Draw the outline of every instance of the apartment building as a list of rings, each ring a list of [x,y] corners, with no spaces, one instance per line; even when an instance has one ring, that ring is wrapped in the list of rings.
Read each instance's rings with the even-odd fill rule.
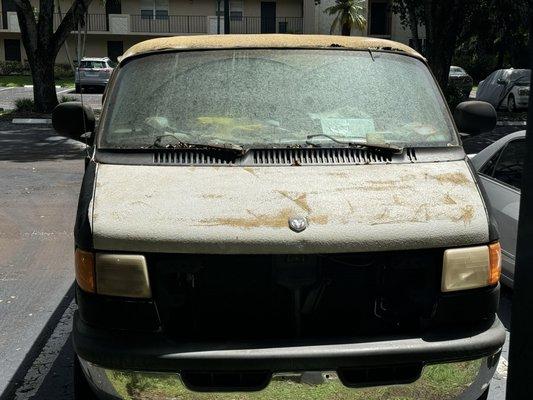
[[[224,32],[224,2],[217,0],[108,0],[104,1],[92,0],[86,20],[87,32],[84,55],[90,57],[100,57],[107,56],[114,60],[133,44],[154,37],[162,36],[216,34]],[[316,5],[314,0],[229,0],[230,27],[230,33],[318,33],[329,34],[331,23],[334,18],[322,12],[335,0],[323,0]],[[390,0],[368,0],[365,11],[368,21],[368,26],[365,32],[352,31],[352,35],[366,35],[393,39],[409,43],[409,33],[402,28],[398,17],[391,14]],[[1,0],[0,27],[0,60],[21,61],[27,60],[20,36],[20,30],[13,0]],[[67,63],[67,49],[74,60],[77,36],[74,31],[67,43],[60,51],[57,58],[57,63]],[[66,0],[60,0],[61,10],[64,14],[72,2]],[[60,10],[56,8],[55,24],[56,28],[61,20]],[[37,8],[39,0],[32,0]]]
[[[89,57],[98,57],[107,56],[114,59],[135,43],[151,38],[163,36],[213,34],[224,31],[224,2],[215,0],[109,0],[105,1],[93,0],[90,6],[86,21],[87,33],[85,48],[85,55]],[[314,0],[230,0],[230,33],[314,33]],[[20,36],[20,30],[13,0],[1,0],[2,8],[0,26],[0,60],[24,61],[26,57]],[[68,48],[75,59],[76,31],[68,40]],[[67,63],[66,50],[62,48],[57,57],[57,63]],[[61,9],[64,14],[70,5],[68,1],[61,1]],[[56,26],[60,24],[61,16],[58,12],[54,17]]]
[[[389,39],[410,45],[412,41],[412,36],[410,30],[402,26],[400,17],[392,12],[392,0],[369,0],[365,1],[364,14],[367,20],[367,25],[366,30],[362,32],[355,29],[352,30],[352,35],[358,35],[375,37]],[[329,34],[334,17],[324,12],[329,7],[335,3],[335,0],[322,0],[317,5],[315,11],[315,32],[325,34]],[[420,27],[420,34],[422,39],[425,34],[424,27]],[[340,35],[340,27],[338,27],[335,33]]]

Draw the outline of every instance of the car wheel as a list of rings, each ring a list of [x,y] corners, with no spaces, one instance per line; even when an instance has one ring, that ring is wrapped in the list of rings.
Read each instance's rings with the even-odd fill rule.
[[[77,356],[75,356],[74,359],[73,373],[74,395],[74,400],[98,400],[97,396],[93,392],[84,374],[79,360]]]
[[[516,111],[516,103],[515,98],[511,93],[508,98],[507,105],[508,111],[512,113]]]
[[[80,84],[75,84],[75,92],[77,93],[81,93],[81,88]]]

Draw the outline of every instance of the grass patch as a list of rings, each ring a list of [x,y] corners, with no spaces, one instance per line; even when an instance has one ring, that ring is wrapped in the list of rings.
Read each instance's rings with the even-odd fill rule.
[[[32,77],[28,75],[0,75],[0,86],[5,87],[22,87],[25,85],[33,85]],[[74,77],[71,78],[60,78],[56,79],[56,85],[64,87],[75,87],[74,81]]]
[[[161,400],[171,398],[182,400],[275,400],[280,399],[303,400],[403,400],[449,400],[454,399],[467,387],[473,382],[476,377],[481,361],[468,362],[431,366],[426,367],[420,379],[413,384],[384,387],[357,389],[350,389],[344,386],[339,382],[337,377],[332,377],[333,384],[314,386],[298,382],[288,377],[273,380],[265,390],[259,392],[207,393],[192,392],[185,388],[177,377],[171,377],[154,374],[150,375],[107,371],[107,375],[119,395],[125,399],[134,400],[143,395],[148,400]]]

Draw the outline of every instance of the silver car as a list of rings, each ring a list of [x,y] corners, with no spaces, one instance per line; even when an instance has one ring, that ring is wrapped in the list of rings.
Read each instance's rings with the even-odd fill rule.
[[[525,142],[525,131],[519,131],[504,137],[483,150],[472,159],[483,186],[488,196],[494,217],[498,225],[502,250],[502,272],[501,281],[508,286],[513,287],[518,222],[523,165],[526,147]]]
[[[101,58],[83,58],[80,63],[75,75],[75,88],[78,93],[85,87],[98,87],[103,89],[107,84],[114,68],[117,65],[113,61],[106,57]]]

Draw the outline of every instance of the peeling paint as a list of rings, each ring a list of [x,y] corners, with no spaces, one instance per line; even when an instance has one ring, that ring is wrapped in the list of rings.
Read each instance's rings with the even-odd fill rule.
[[[307,201],[307,195],[306,193],[298,194],[294,196],[285,191],[280,191],[278,190],[277,192],[286,198],[290,200],[299,207],[303,210],[309,212],[311,211]]]
[[[459,185],[467,185],[470,181],[467,176],[463,173],[446,173],[444,174],[440,174],[435,176],[435,179],[440,183],[451,183]]]
[[[465,161],[450,162],[384,165],[280,167],[253,167],[256,178],[250,179],[250,171],[243,172],[241,168],[197,168],[115,165],[99,164],[98,181],[94,202],[93,234],[95,248],[104,250],[222,253],[301,253],[367,251],[470,245],[488,242],[488,222],[481,197]],[[309,220],[309,228],[297,235],[289,229],[288,218],[301,215]]]
[[[461,212],[460,216],[454,219],[456,221],[460,221],[464,222],[465,225],[471,223],[474,218],[475,211],[473,206],[469,205],[468,205],[461,208]]]
[[[345,50],[378,50],[383,49],[410,55],[417,58],[424,60],[423,56],[408,46],[400,43],[384,39],[366,37],[350,36],[312,35],[271,34],[267,35],[256,34],[238,35],[211,35],[189,36],[179,36],[153,39],[144,41],[136,44],[127,50],[121,58],[119,63],[123,64],[126,59],[141,54],[162,51],[181,50],[216,49],[250,48],[331,48],[332,44]]]
[[[444,201],[443,199],[444,204],[453,205],[457,204],[457,203],[449,194],[445,194],[444,197]]]

